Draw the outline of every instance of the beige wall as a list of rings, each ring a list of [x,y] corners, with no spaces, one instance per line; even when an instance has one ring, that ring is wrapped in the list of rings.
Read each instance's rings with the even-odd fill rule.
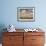
[[[46,43],[46,31],[45,33],[45,45]]]
[[[2,44],[0,44],[0,46],[2,46]]]

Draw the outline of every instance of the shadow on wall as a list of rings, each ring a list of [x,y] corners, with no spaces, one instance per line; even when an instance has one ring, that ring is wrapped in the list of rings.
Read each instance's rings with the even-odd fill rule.
[[[0,24],[0,43],[2,43],[2,35],[3,37],[2,32],[3,32],[7,31],[2,29],[6,28],[4,24]]]

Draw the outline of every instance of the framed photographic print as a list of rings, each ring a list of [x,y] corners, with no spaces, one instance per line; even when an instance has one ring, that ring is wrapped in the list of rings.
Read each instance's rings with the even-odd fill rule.
[[[29,22],[35,21],[35,7],[18,7],[17,10],[17,19],[18,21]]]

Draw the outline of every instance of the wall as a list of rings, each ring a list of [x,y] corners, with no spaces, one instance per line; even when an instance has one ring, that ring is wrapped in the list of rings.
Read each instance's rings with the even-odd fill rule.
[[[1,0],[1,9],[0,22],[0,26],[2,24],[6,26],[10,24],[12,24],[17,28],[27,28],[31,27],[29,28],[34,27],[40,27],[38,26],[46,28],[46,20],[45,22],[46,18],[46,7],[45,3],[46,5],[46,0]],[[31,6],[35,7],[35,22],[18,22],[17,19],[17,7],[33,7]]]

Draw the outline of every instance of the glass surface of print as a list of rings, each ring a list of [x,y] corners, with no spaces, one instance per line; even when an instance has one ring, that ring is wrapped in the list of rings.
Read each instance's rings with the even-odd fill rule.
[[[23,21],[28,22],[29,21],[30,22],[35,20],[35,13],[34,15],[35,11],[34,12],[35,8],[33,7],[18,7],[17,12],[17,20],[19,21]]]

